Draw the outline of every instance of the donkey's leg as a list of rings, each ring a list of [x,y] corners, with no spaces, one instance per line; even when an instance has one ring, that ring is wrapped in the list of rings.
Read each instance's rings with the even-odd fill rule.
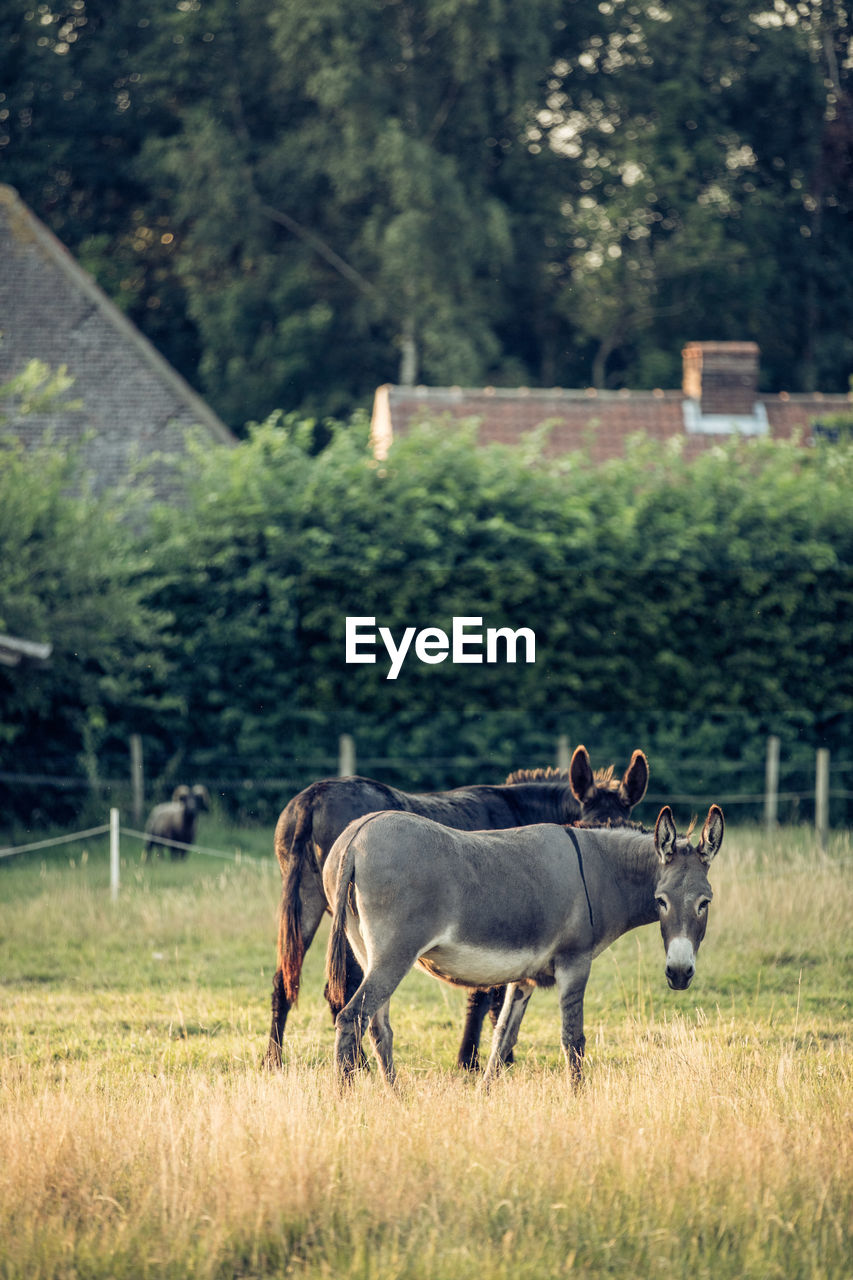
[[[396,1076],[393,1060],[393,1033],[389,1016],[389,1001],[386,1001],[374,1015],[369,1024],[369,1033],[382,1074],[386,1082],[390,1085],[394,1084]]]
[[[496,1027],[505,1001],[507,986],[490,988],[489,995],[490,1001],[488,1013],[494,1029]],[[513,1063],[514,1059],[513,1049],[509,1049],[505,1055],[503,1060],[505,1065],[509,1065]]]
[[[306,872],[300,886],[300,919],[304,948],[306,954],[326,909],[326,900],[319,874]],[[272,1018],[268,1047],[264,1061],[266,1066],[272,1069],[281,1066],[283,1037],[287,1016],[292,1006],[285,993],[282,970],[279,964],[274,974],[271,1006]],[[279,910],[279,920],[283,922],[283,910]],[[281,954],[282,942],[278,953]]]
[[[577,1087],[581,1081],[585,1042],[583,1023],[583,1002],[591,965],[591,955],[587,953],[580,955],[559,956],[555,963],[555,977],[560,999],[561,1019],[561,1042],[573,1086]]]
[[[366,974],[354,996],[338,1015],[336,1022],[335,1063],[338,1074],[343,1083],[349,1082],[360,1063],[362,1035],[365,1027],[388,1002],[394,991],[417,958],[417,953],[385,963],[380,961]],[[380,1017],[379,1038],[383,1036],[382,1021]],[[380,1064],[385,1075],[385,1066],[380,1056]],[[386,1027],[390,1033],[390,1022]],[[384,1014],[387,1020],[387,1007]]]
[[[495,1028],[489,1060],[484,1075],[484,1083],[487,1087],[507,1062],[516,1042],[522,1019],[534,987],[528,983],[514,983],[507,987],[503,1008]]]

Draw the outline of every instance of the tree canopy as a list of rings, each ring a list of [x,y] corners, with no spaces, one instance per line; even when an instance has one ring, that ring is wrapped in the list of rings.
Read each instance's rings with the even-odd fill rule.
[[[651,387],[678,384],[680,346],[696,338],[756,339],[767,389],[845,391],[853,364],[853,111],[850,12],[837,0],[768,0],[763,9],[742,0],[714,0],[698,9],[687,0],[528,1],[410,0],[152,0],[143,13],[129,0],[68,0],[52,5],[10,0],[0,17],[0,140],[5,176],[228,423],[239,430],[275,409],[346,416],[384,381]]]

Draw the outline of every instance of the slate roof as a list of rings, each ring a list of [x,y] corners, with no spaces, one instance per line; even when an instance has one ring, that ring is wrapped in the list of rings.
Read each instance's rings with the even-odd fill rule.
[[[729,438],[733,430],[785,439],[799,433],[806,442],[811,439],[812,423],[823,415],[853,411],[853,397],[841,394],[764,394],[756,391],[759,349],[753,343],[693,343],[684,348],[685,389],[652,391],[576,389],[422,387],[380,386],[375,393],[372,423],[373,450],[384,457],[393,440],[421,419],[445,419],[450,430],[455,420],[479,420],[478,442],[517,443],[521,436],[544,424],[550,425],[543,451],[552,457],[587,448],[593,461],[599,462],[623,455],[627,437],[640,432],[660,442],[683,436],[685,456],[690,459],[709,446]]]
[[[75,382],[63,399],[80,402],[81,407],[0,420],[0,433],[15,434],[30,448],[50,437],[59,447],[80,446],[82,463],[96,493],[131,483],[136,465],[158,454],[173,456],[184,454],[190,428],[216,443],[236,444],[231,432],[77,263],[65,247],[27,207],[13,188],[0,185],[0,386],[6,383],[36,357],[56,370],[64,364]],[[180,493],[173,466],[166,461],[152,464],[151,479],[157,497],[172,499]],[[9,414],[8,406],[0,404],[0,412]]]

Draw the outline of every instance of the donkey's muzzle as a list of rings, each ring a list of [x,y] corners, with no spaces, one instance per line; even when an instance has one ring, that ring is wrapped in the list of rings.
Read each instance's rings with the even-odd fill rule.
[[[690,984],[695,973],[695,953],[692,945],[687,938],[681,937],[671,940],[667,952],[665,973],[670,988],[676,990],[685,990]]]

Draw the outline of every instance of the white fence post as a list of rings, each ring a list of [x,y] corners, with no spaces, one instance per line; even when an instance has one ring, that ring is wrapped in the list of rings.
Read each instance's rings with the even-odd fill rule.
[[[829,776],[830,754],[828,749],[822,748],[817,750],[816,765],[815,794],[815,823],[817,839],[822,850],[826,847],[829,825]]]
[[[778,736],[770,735],[766,742],[765,799],[764,814],[766,827],[769,833],[777,826],[778,814],[779,767],[780,759],[780,740]]]
[[[338,776],[345,777],[356,775],[356,751],[354,738],[349,734],[340,734],[339,739],[339,759]]]
[[[113,901],[117,900],[119,892],[120,872],[119,839],[119,810],[111,807],[110,814],[110,881],[111,897]]]
[[[570,757],[569,740],[567,735],[562,734],[558,736],[557,745],[557,768],[563,770],[568,770],[570,766]]]

